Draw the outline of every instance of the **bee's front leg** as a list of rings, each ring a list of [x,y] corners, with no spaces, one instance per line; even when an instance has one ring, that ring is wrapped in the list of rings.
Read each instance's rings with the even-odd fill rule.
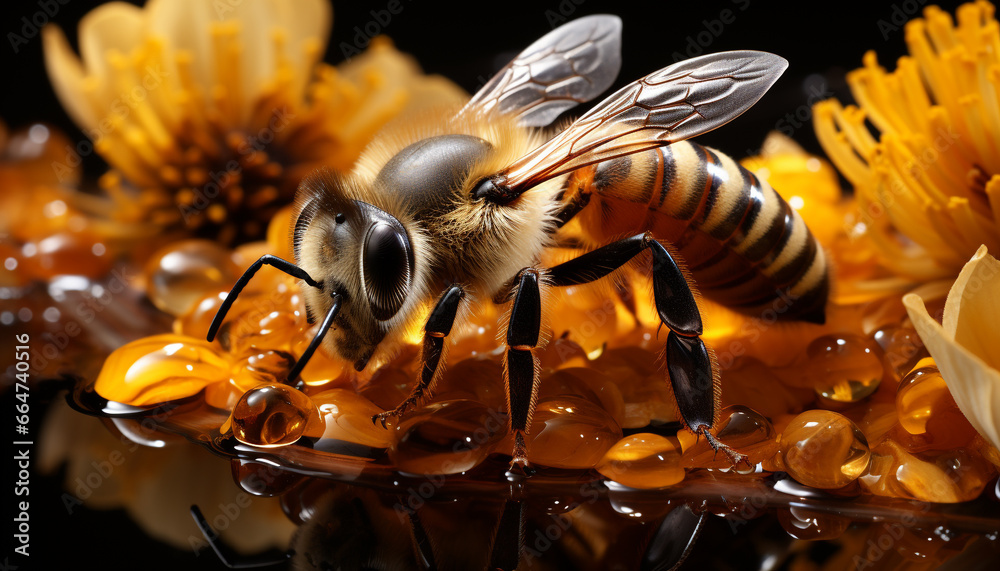
[[[525,437],[529,429],[537,398],[539,369],[537,359],[533,353],[539,339],[541,323],[541,304],[538,269],[526,268],[520,274],[510,316],[506,337],[508,347],[504,358],[504,374],[507,392],[510,427],[514,433],[515,443],[512,456],[511,467],[515,464],[528,465]]]
[[[429,394],[443,369],[440,365],[444,358],[446,346],[445,339],[452,329],[460,303],[466,293],[460,285],[451,285],[438,300],[426,323],[421,358],[422,364],[417,384],[406,399],[393,410],[377,414],[372,417],[373,423],[380,422],[384,428],[390,418],[398,418],[423,397],[425,392]]]

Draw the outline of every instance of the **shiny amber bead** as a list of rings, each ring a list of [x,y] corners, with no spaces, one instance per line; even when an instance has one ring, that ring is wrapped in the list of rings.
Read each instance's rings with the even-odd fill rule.
[[[436,399],[445,400],[457,400],[462,399],[475,400],[494,410],[506,410],[506,392],[504,387],[502,365],[495,360],[480,358],[469,358],[461,361],[447,368],[433,389]],[[417,382],[415,373],[410,379],[409,386]]]
[[[267,497],[273,497],[286,493],[308,477],[272,465],[245,459],[232,459],[231,464],[232,474],[235,482],[248,493],[256,496]]]
[[[246,392],[233,409],[231,420],[233,433],[237,440],[249,445],[264,447],[278,447],[291,444],[305,436],[316,437],[323,433],[324,423],[317,408],[307,395],[289,386],[280,384],[272,384],[257,387]]]
[[[643,489],[650,489],[670,486],[683,480],[685,473],[680,464],[680,451],[677,445],[665,437],[653,434],[642,433],[622,438],[610,448],[596,465],[596,470],[609,479],[629,487]]]
[[[689,431],[683,431],[677,434],[684,448],[681,465],[687,468],[710,468],[721,469],[734,468],[738,471],[752,470],[754,466],[773,457],[778,451],[778,437],[771,423],[763,416],[751,408],[740,405],[725,407],[720,413],[719,427],[716,436],[719,441],[747,457],[746,463],[734,467],[727,454],[717,453],[705,438],[695,436]]]
[[[412,385],[417,381],[415,375],[401,367],[383,366],[374,373],[369,381],[358,389],[358,393],[372,402],[383,410],[392,410],[406,399],[410,394]]]
[[[539,365],[542,370],[551,369],[559,369],[581,367],[587,367],[589,360],[586,352],[581,346],[571,339],[567,338],[558,338],[552,340],[542,349],[536,353],[539,358]]]
[[[287,260],[294,260],[294,254],[291,243],[292,218],[295,213],[295,205],[289,205],[278,211],[271,219],[268,225],[266,233],[266,241],[270,253]]]
[[[147,293],[150,300],[160,309],[175,316],[182,316],[197,302],[207,295],[220,290],[228,290],[240,273],[240,269],[233,263],[229,251],[216,243],[206,240],[187,240],[170,246],[158,252],[146,265]]]
[[[112,262],[111,257],[106,252],[106,247],[93,233],[85,231],[81,232],[62,231],[52,234],[33,242],[29,242],[20,249],[19,273],[28,273],[39,279],[46,280],[57,275],[80,275],[96,278],[101,276],[109,270]]]
[[[504,438],[507,432],[507,418],[495,410],[491,410],[481,403],[469,400],[452,400],[435,402],[414,412],[402,420],[395,429],[398,438],[388,449],[390,459],[400,471],[422,474],[453,474],[466,471],[481,463]]]
[[[136,406],[149,405],[192,396],[211,384],[228,381],[230,365],[229,361],[217,353],[213,345],[203,340],[179,335],[164,334],[143,338],[129,343],[114,351],[106,360],[95,384],[95,391],[106,399]]]
[[[824,335],[811,343],[807,349],[809,374],[814,375],[814,390],[818,396],[839,403],[850,403],[857,402],[875,392],[881,381],[883,374],[880,348],[877,344],[859,336],[847,334]]]
[[[927,351],[914,328],[891,325],[881,328],[874,333],[872,338],[879,344],[883,351],[882,357],[884,369],[890,373],[894,379],[899,380],[909,372],[920,360],[928,355]]]
[[[893,431],[898,426],[898,418],[895,404],[886,402],[874,402],[869,401],[854,408],[844,411],[843,414],[854,421],[864,435],[871,448]]]
[[[785,428],[780,437],[779,448],[785,470],[800,483],[817,488],[831,489],[845,486],[859,477],[867,467],[871,453],[864,435],[849,419],[837,413],[823,410],[809,410],[795,417]]]
[[[624,419],[624,402],[617,384],[609,376],[590,368],[575,367],[558,370],[543,378],[539,390],[539,398],[554,397],[565,395],[574,395],[588,400],[608,412],[616,422],[621,423]]]
[[[533,416],[528,439],[528,458],[530,462],[557,468],[592,468],[604,455],[610,447],[622,437],[621,429],[608,412],[582,397],[564,395],[539,400]]]
[[[349,365],[346,361],[329,353],[325,347],[321,345],[313,354],[310,360],[302,370],[300,378],[308,387],[320,387],[340,377]],[[310,328],[307,332],[297,333],[292,341],[292,350],[296,361],[304,353],[312,339],[309,335],[314,331]],[[281,326],[286,327],[283,331],[290,331],[294,324],[298,325],[298,318],[290,314],[284,314],[285,322]]]
[[[885,439],[872,450],[871,463],[867,473],[859,478],[862,487],[876,495],[902,498],[941,503],[952,503],[972,500],[979,496],[996,473],[995,468],[975,451],[960,448],[946,451],[911,454],[898,443],[890,439]]]
[[[781,381],[773,371],[757,359],[749,357],[741,357],[734,360],[733,365],[721,371],[721,399],[723,405],[743,405],[751,408],[768,418],[773,418],[783,414],[800,412],[802,408],[816,398],[812,389],[795,386],[790,386]]]
[[[213,320],[227,295],[221,291],[210,293],[191,305],[185,313],[174,320],[173,325],[173,333],[197,337],[204,337],[207,333]]]
[[[392,432],[372,422],[372,417],[384,411],[366,398],[348,389],[335,388],[318,393],[311,397],[313,402],[317,407],[325,422],[325,427],[321,440],[335,440],[357,444],[374,448],[387,448],[394,439]],[[321,443],[317,443],[315,447],[323,447]]]
[[[901,381],[896,396],[896,408],[900,425],[910,434],[919,436],[922,445],[940,450],[962,446],[968,443],[975,434],[975,430],[957,406],[933,359],[927,358],[920,361]]]
[[[263,350],[256,350],[239,360],[233,371],[232,379],[237,386],[241,386],[245,390],[259,384],[267,384],[284,383],[287,379],[287,375],[295,361],[293,356],[283,351]]]
[[[778,519],[782,527],[790,536],[800,540],[824,540],[835,539],[844,533],[851,522],[849,518],[795,506],[787,509],[781,509],[777,511]]]

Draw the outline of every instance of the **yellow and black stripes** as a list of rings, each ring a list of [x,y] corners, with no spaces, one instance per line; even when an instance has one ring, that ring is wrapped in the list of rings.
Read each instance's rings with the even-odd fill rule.
[[[700,290],[710,299],[751,314],[782,298],[781,317],[822,322],[829,288],[829,276],[824,253],[798,214],[766,183],[722,153],[687,141],[607,161],[575,172],[568,183],[567,196],[586,204],[580,197],[589,197],[589,204],[577,215],[586,234],[596,244],[605,243],[621,236],[646,231],[670,243],[685,262]]]

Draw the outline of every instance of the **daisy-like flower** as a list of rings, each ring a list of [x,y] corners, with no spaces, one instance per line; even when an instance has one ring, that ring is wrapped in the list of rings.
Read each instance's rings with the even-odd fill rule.
[[[899,275],[915,281],[954,277],[982,243],[996,251],[1000,246],[1000,147],[996,142],[1000,129],[1000,31],[991,3],[979,1],[959,7],[956,26],[950,15],[935,7],[927,7],[923,17],[908,22],[904,32],[910,55],[899,59],[896,71],[889,73],[878,64],[874,51],[864,55],[864,66],[848,75],[848,83],[859,106],[844,106],[832,99],[815,105],[816,133],[827,154],[855,188],[862,223],[881,254],[882,262]],[[874,137],[869,124],[879,133]]]
[[[327,0],[307,0],[230,3],[195,0],[151,1],[143,8],[113,1],[90,12],[79,24],[80,61],[56,26],[44,29],[45,61],[57,95],[69,114],[94,142],[93,147],[113,168],[100,182],[115,201],[118,220],[150,224],[162,234],[194,234],[232,244],[261,236],[269,219],[291,199],[302,176],[320,166],[347,169],[374,133],[391,118],[414,107],[455,103],[465,100],[461,90],[443,78],[424,76],[412,60],[396,51],[386,39],[374,41],[366,53],[337,68],[320,63],[332,19]]]
[[[939,323],[930,316],[920,296],[913,294],[907,295],[903,300],[914,326],[933,357],[958,407],[977,431],[996,447],[1000,447],[1000,358],[995,350],[1000,340],[1000,333],[996,326],[1000,316],[1000,261],[989,255],[986,246],[982,246],[963,268],[948,295],[943,314],[943,323]]]

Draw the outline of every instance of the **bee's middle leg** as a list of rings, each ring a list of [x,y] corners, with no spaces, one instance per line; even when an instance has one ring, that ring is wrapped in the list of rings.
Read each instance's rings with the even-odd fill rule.
[[[425,394],[430,392],[442,369],[439,364],[444,360],[445,347],[445,339],[452,329],[460,303],[466,293],[460,285],[451,285],[439,299],[426,322],[421,359],[421,367],[418,381],[407,398],[393,410],[377,414],[372,417],[373,422],[380,422],[384,428],[389,419],[398,418],[419,401]]]
[[[539,271],[533,268],[523,269],[517,279],[517,287],[510,315],[506,338],[508,348],[505,355],[504,371],[507,393],[510,427],[514,433],[515,441],[511,464],[528,465],[525,437],[529,429],[537,398],[539,370],[537,359],[533,353],[539,339],[541,324],[541,302],[539,286]]]

